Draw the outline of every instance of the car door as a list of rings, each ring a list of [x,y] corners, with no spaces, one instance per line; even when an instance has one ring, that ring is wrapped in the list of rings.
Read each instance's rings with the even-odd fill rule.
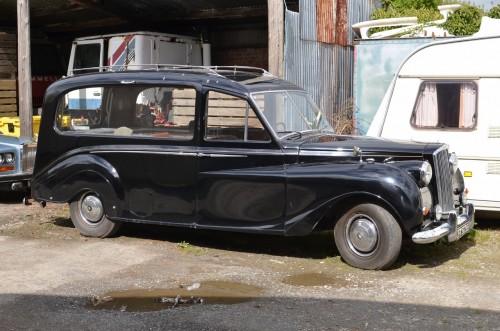
[[[204,94],[205,102],[205,112],[202,122],[202,135],[198,152],[197,205],[197,226],[211,228],[224,228],[236,231],[282,232],[284,227],[285,207],[285,179],[284,156],[279,146],[272,139],[254,110],[245,98],[215,91],[209,91]]]

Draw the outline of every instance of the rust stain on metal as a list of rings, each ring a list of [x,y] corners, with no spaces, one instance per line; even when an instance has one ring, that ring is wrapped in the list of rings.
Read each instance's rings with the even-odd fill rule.
[[[348,28],[348,21],[347,4],[348,0],[337,0],[336,12],[335,39],[335,44],[343,46],[347,46],[348,42],[347,38]]]
[[[327,0],[317,0],[316,7],[316,17],[317,41],[332,44],[335,42],[335,1]]]

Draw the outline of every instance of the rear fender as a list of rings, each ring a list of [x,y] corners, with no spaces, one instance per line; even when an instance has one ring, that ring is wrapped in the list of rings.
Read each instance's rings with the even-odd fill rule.
[[[101,197],[104,205],[105,212],[108,217],[118,217],[121,213],[124,197],[124,186],[115,168],[106,160],[98,156],[90,154],[82,154],[69,157],[49,167],[44,171],[36,175],[32,182],[32,195],[35,200],[40,201],[46,201],[59,203],[70,202],[81,193],[87,191],[92,191]]]

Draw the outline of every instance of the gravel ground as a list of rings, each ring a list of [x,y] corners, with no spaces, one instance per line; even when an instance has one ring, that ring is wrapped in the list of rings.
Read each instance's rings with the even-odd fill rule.
[[[225,233],[132,224],[125,224],[116,238],[98,239],[81,237],[72,225],[67,205],[25,206],[5,195],[0,201],[0,321],[2,330],[125,330],[419,330],[500,330],[500,220],[479,219],[474,235],[452,244],[418,246],[407,241],[393,269],[386,271],[365,271],[352,268],[343,263],[334,247],[330,233],[294,238]],[[178,295],[177,305],[172,303]]]

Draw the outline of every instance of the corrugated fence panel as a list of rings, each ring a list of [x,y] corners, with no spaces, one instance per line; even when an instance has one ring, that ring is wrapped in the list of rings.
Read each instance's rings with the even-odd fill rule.
[[[352,104],[353,90],[354,60],[354,49],[352,45],[354,38],[351,25],[359,21],[368,20],[372,5],[372,0],[308,0],[300,2],[300,12],[298,13],[287,10],[285,14],[285,79],[293,82],[307,90],[326,116],[330,116],[343,107],[348,107]]]
[[[317,34],[316,9],[316,0],[306,0],[304,1],[300,1],[299,6],[299,12],[300,28],[298,31],[299,35],[302,40],[309,40],[316,41],[317,39],[316,32]]]
[[[347,8],[347,0],[336,0],[336,6],[335,29],[336,30],[335,37],[335,44],[345,46],[347,46],[347,31],[351,31],[350,27],[347,27],[347,20],[348,22],[347,15],[348,15]]]
[[[358,37],[354,33],[352,29],[352,25],[359,22],[366,21],[370,19],[370,15],[372,11],[375,7],[373,0],[348,0],[347,5],[347,41],[349,45],[354,45],[354,39]]]
[[[316,16],[317,26],[316,25],[317,35],[317,41],[332,44],[335,42],[336,35],[335,31],[336,25],[336,13],[335,2],[331,0],[317,0]]]

